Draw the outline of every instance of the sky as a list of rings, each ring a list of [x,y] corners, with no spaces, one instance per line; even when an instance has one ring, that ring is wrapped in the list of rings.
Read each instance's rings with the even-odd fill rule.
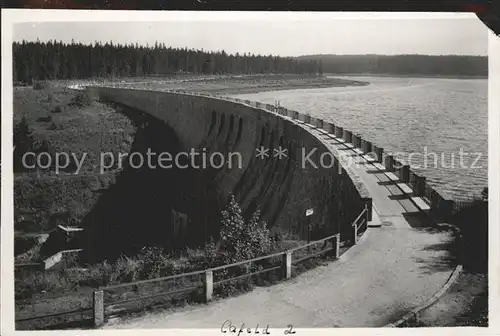
[[[183,47],[213,51],[224,50],[229,53],[238,53],[270,54],[284,56],[296,56],[314,54],[418,54],[441,55],[455,54],[466,55],[487,55],[488,45],[488,31],[482,22],[473,15],[450,18],[434,18],[432,15],[424,19],[416,19],[406,15],[403,19],[398,17],[365,19],[323,15],[316,17],[309,15],[278,15],[273,19],[268,12],[261,20],[255,16],[242,17],[238,20],[237,13],[228,13],[233,15],[223,20],[209,15],[187,17],[185,13],[182,19],[174,20],[171,15],[163,21],[156,16],[154,20],[148,22],[144,17],[133,17],[134,21],[124,22],[99,21],[47,22],[24,22],[13,24],[13,41],[27,40],[34,41],[60,40],[68,42],[72,40],[85,43],[99,42],[133,43],[153,45],[157,41],[172,47]]]

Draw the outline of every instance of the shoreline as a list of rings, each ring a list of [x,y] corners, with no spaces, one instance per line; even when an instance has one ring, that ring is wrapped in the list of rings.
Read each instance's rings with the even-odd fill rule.
[[[235,88],[228,88],[216,90],[207,90],[197,91],[195,92],[208,93],[221,93],[233,95],[246,94],[250,94],[263,92],[282,91],[292,90],[311,89],[318,89],[336,87],[349,87],[366,86],[372,84],[368,82],[363,82],[363,84],[350,84],[352,85],[344,84],[319,84],[307,83],[295,85],[296,84],[287,84],[276,86],[267,86]]]

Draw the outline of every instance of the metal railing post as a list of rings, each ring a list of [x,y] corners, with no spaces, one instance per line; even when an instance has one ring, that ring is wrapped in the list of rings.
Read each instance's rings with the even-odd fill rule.
[[[367,222],[372,220],[373,208],[373,202],[372,198],[364,198],[363,201],[365,205],[365,209],[367,210],[366,214]]]
[[[95,327],[99,327],[104,324],[104,294],[103,290],[98,290],[93,292],[93,317],[94,325]]]
[[[282,270],[283,276],[286,280],[287,279],[291,278],[292,258],[292,252],[288,251],[282,255]]]

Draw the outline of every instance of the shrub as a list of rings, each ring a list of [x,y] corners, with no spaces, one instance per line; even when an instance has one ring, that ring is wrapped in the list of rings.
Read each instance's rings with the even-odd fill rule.
[[[37,120],[37,122],[51,122],[52,120],[52,116],[41,116],[43,117],[39,117]]]
[[[61,130],[65,128],[61,125],[55,122],[51,122],[47,128],[49,130]]]
[[[70,105],[81,107],[83,107],[90,106],[92,103],[92,99],[88,93],[86,92],[79,92],[73,97],[70,103]]]
[[[133,282],[139,279],[141,271],[143,267],[143,260],[132,259],[127,257],[122,257],[115,263],[114,267],[112,279],[111,278],[112,282]]]
[[[43,90],[45,87],[44,83],[37,81],[33,83],[33,89],[36,90]]]
[[[162,268],[168,263],[168,257],[165,253],[163,249],[158,247],[144,247],[141,251],[141,256],[143,263],[143,274],[144,278],[149,279],[160,277]]]
[[[264,255],[271,252],[271,233],[265,222],[260,220],[260,212],[257,210],[246,224],[243,218],[241,209],[234,196],[231,194],[227,209],[222,211],[221,232],[220,231],[221,241],[221,248],[228,253],[229,258],[228,262],[231,263],[253,258]]]
[[[217,263],[219,254],[218,252],[218,248],[213,238],[211,237],[209,243],[205,245],[204,254],[204,258],[206,263],[206,267],[213,267],[217,266]]]
[[[14,142],[14,172],[19,172],[25,170],[22,160],[23,155],[27,152],[36,152],[38,148],[37,147],[37,142],[32,130],[29,126],[26,117],[23,117],[19,123],[14,126],[13,138]],[[30,166],[33,162],[27,162]]]

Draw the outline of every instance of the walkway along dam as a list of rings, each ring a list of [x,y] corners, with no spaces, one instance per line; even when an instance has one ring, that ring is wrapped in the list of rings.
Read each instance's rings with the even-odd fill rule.
[[[410,168],[370,142],[338,125],[327,123],[304,114],[269,105],[226,98],[176,92],[138,90],[115,87],[88,86],[86,90],[104,100],[124,106],[134,113],[144,113],[164,123],[172,132],[182,151],[241,153],[242,167],[210,169],[188,172],[185,181],[195,181],[164,210],[166,219],[173,213],[181,214],[187,234],[180,235],[172,227],[162,238],[190,242],[190,234],[217,230],[213,221],[221,201],[231,193],[235,195],[244,210],[250,213],[258,207],[270,226],[307,239],[309,224],[312,241],[340,233],[340,240],[358,240],[351,234],[361,213],[366,220],[366,231],[360,240],[336,261],[270,287],[260,287],[247,294],[202,305],[197,305],[171,313],[152,313],[144,317],[108,322],[105,327],[122,328],[220,328],[224,321],[230,320],[237,325],[268,325],[279,328],[292,324],[297,327],[379,327],[394,322],[411,310],[426,302],[446,284],[456,265],[450,262],[446,246],[451,240],[450,232],[428,224],[439,218],[445,219],[457,205],[444,199],[427,185],[424,178],[413,173]],[[106,320],[105,288],[94,292],[94,318],[99,326]],[[318,165],[303,164],[303,149],[307,153],[316,149],[309,159]],[[269,158],[256,157],[256,148],[269,148]],[[206,272],[205,293],[211,295],[211,272]],[[272,153],[280,148],[288,150],[286,158],[277,158]],[[305,211],[314,208],[314,214],[306,226]],[[335,161],[321,163],[323,153],[328,153]],[[285,269],[291,267],[290,261],[285,257]],[[377,153],[377,159],[366,154]]]

